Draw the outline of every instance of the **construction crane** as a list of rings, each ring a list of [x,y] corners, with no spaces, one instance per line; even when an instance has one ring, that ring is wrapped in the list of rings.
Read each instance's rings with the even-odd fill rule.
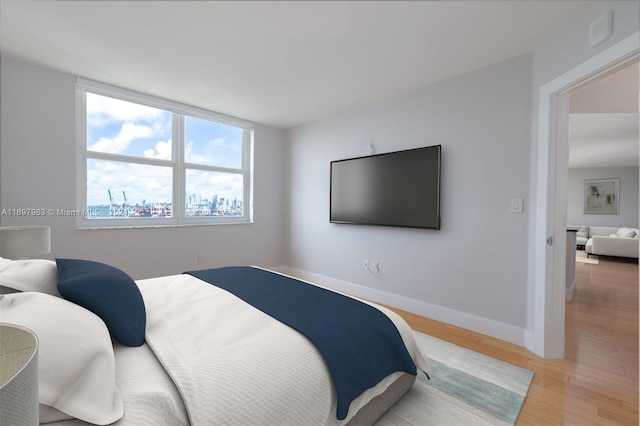
[[[114,208],[113,198],[111,192],[109,188],[108,190],[109,201],[110,205],[109,214],[110,217],[114,217],[116,215],[117,209]]]
[[[124,216],[126,217],[130,215],[130,211],[127,200],[125,190],[122,191],[123,197],[123,203],[120,205],[115,205],[112,194],[110,189],[108,189],[109,200],[110,204],[110,217],[117,217]]]

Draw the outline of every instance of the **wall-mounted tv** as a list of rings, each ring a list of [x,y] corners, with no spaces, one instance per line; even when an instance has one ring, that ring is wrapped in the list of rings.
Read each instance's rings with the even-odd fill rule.
[[[441,166],[441,145],[432,146],[380,154],[334,161],[330,162],[330,222],[335,223],[440,229],[440,188]]]

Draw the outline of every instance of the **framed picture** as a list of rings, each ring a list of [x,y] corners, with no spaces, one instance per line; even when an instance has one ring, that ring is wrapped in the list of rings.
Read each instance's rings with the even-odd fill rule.
[[[617,178],[613,179],[585,179],[584,206],[584,214],[619,214],[619,197],[620,179]]]

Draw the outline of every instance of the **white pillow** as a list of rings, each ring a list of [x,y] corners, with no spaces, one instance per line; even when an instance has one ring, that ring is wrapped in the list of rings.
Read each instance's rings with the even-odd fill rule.
[[[625,227],[618,229],[616,232],[617,235],[623,238],[633,238],[635,235],[635,231],[632,229]]]
[[[38,356],[39,402],[68,415],[92,423],[102,425],[110,424],[121,418],[124,412],[123,402],[115,382],[115,361],[111,338],[104,322],[93,313],[64,299],[41,293],[29,292],[25,293],[14,293],[0,296],[0,308],[3,322],[17,324],[32,330],[38,336]],[[53,420],[40,417],[40,422],[45,423]],[[40,410],[44,415],[47,410]]]
[[[588,237],[588,228],[585,226],[581,226],[577,232],[577,237],[589,238]]]
[[[0,258],[0,286],[8,287],[17,290],[45,293],[60,297],[60,295],[57,289],[58,275],[56,263],[51,260],[42,259],[12,260]]]

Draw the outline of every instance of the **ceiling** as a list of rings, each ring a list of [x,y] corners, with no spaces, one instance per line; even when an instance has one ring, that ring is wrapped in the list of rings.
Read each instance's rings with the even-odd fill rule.
[[[640,157],[639,148],[640,141],[639,86],[640,71],[638,61],[636,60],[608,72],[580,87],[570,92],[569,149],[569,168],[638,166]]]
[[[559,31],[594,2],[584,1],[199,1],[106,1],[0,0],[0,50],[6,55],[80,76],[284,129],[299,125],[334,113],[420,87],[527,53]]]
[[[531,52],[590,6],[593,1],[168,1],[0,0],[0,52],[16,59],[282,129],[286,129]],[[572,93],[570,166],[619,165],[633,159],[638,163],[637,67],[623,73],[607,76]],[[634,87],[635,102],[625,95]],[[631,139],[635,140],[635,155],[630,155]]]

